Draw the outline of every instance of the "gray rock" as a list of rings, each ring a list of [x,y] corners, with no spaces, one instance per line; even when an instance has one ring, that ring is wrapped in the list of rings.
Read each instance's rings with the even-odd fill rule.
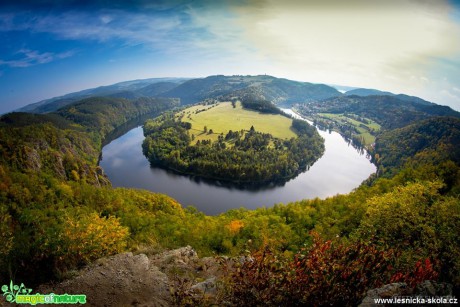
[[[191,289],[196,290],[198,290],[205,294],[214,295],[216,294],[217,290],[216,278],[214,277],[212,277],[202,282],[198,283],[191,287]]]
[[[178,299],[171,295],[181,287],[178,291],[191,295],[190,299],[204,299],[210,302],[217,296],[217,284],[218,276],[222,274],[219,270],[219,264],[211,257],[200,259],[191,246],[180,248],[149,256],[142,254],[125,253],[99,259],[89,266],[75,273],[73,277],[61,283],[52,285],[43,285],[33,290],[40,293],[71,294],[85,294],[87,298],[87,306],[174,306]],[[188,280],[187,284],[176,284],[177,278],[184,278]],[[194,284],[197,279],[205,281]]]
[[[176,267],[186,267],[190,264],[198,260],[197,252],[190,246],[186,246],[178,249],[166,251],[157,255],[153,255],[150,259],[151,263],[163,269],[173,266]]]
[[[155,266],[151,266],[148,258],[145,254],[134,255],[131,253],[124,253],[107,258],[101,259],[94,264],[82,270],[78,276],[74,278],[63,282],[59,284],[41,288],[39,293],[72,294],[85,294],[87,297],[87,306],[128,306],[132,305],[147,306],[169,306],[173,303],[169,290],[169,282],[168,277]]]

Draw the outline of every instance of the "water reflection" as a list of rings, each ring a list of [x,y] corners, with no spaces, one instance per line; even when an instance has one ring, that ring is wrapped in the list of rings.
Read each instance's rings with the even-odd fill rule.
[[[104,169],[112,183],[116,187],[129,187],[145,189],[169,195],[177,200],[184,206],[192,205],[207,214],[213,215],[227,211],[231,209],[243,207],[251,209],[265,206],[269,207],[276,203],[285,203],[302,199],[319,197],[321,198],[349,192],[355,188],[371,174],[375,171],[375,166],[371,164],[365,153],[357,150],[336,132],[318,131],[325,140],[325,154],[306,171],[287,182],[282,186],[270,186],[261,188],[243,189],[228,186],[218,182],[210,183],[201,179],[179,175],[163,169],[150,167],[149,163],[142,153],[141,145],[144,138],[142,128],[137,127],[111,142],[103,148],[102,157],[100,164]]]

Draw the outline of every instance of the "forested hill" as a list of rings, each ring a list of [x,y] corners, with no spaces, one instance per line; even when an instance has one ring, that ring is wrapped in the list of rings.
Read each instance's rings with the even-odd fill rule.
[[[96,97],[85,99],[79,102],[63,108],[54,113],[64,118],[82,126],[91,131],[96,131],[104,137],[105,135],[124,123],[130,120],[143,115],[151,113],[158,113],[177,106],[181,103],[176,99],[164,98],[152,98],[142,97],[135,100],[131,100],[119,98]]]
[[[348,113],[357,115],[374,120],[386,129],[400,128],[419,120],[426,119],[433,116],[445,116],[460,117],[460,113],[451,109],[450,107],[433,104],[426,104],[415,101],[407,101],[407,99],[402,99],[397,96],[344,96],[325,100],[318,102],[311,102],[298,106],[299,110],[306,115],[318,113],[328,113],[341,114]]]
[[[350,90],[346,92],[345,91],[345,95],[350,96],[356,95],[357,96],[367,96],[384,95],[388,95],[393,96],[394,94],[390,92],[382,91],[374,89],[358,88],[356,89]]]
[[[313,103],[324,101],[333,106],[348,105],[352,103],[364,104],[369,103],[378,105],[382,103],[391,105],[392,101],[402,101],[409,105],[414,104],[429,107],[440,107],[432,103],[417,97],[400,94],[396,95],[392,93],[371,89],[355,89],[342,94],[333,87],[322,84],[295,81],[266,75],[250,76],[236,75],[232,76],[216,75],[203,78],[188,79],[184,78],[157,78],[122,82],[112,85],[99,87],[45,100],[23,107],[19,111],[38,113],[52,112],[85,98],[98,97],[123,98],[133,100],[143,97],[160,97],[179,98],[182,104],[192,104],[208,99],[214,99],[222,101],[227,101],[249,97],[261,101],[269,101],[276,105],[290,106],[296,103]],[[450,114],[436,114],[440,115],[452,115]]]
[[[435,164],[441,163],[448,160],[460,165],[460,118],[446,117],[434,117],[429,119],[417,122],[402,128],[386,131],[376,137],[375,151],[376,155],[375,161],[379,168],[381,173],[395,173],[395,169],[400,168],[409,161],[412,163]]]
[[[222,281],[227,295],[213,305],[248,306],[270,304],[274,306],[308,305],[357,306],[368,290],[387,283],[405,282],[409,291],[427,279],[453,284],[455,293],[460,293],[460,171],[458,153],[458,118],[438,118],[414,105],[404,111],[394,109],[399,119],[392,124],[397,126],[408,119],[433,117],[404,128],[382,133],[379,137],[380,162],[387,168],[389,159],[407,161],[386,178],[379,178],[359,187],[351,193],[323,199],[304,200],[255,210],[236,209],[217,216],[207,216],[193,208],[184,209],[169,197],[140,190],[113,188],[107,185],[97,162],[102,139],[118,124],[147,111],[159,112],[177,105],[178,100],[139,100],[137,104],[123,99],[97,98],[83,101],[46,115],[15,113],[0,118],[0,285],[18,281],[34,288],[37,283],[67,278],[71,272],[100,258],[128,251],[153,254],[164,249],[190,245],[202,256],[225,255],[232,265],[224,268],[227,274]],[[167,286],[178,299],[192,292],[188,277]],[[386,117],[394,115],[377,104]],[[205,305],[209,302],[201,301],[195,305]],[[370,105],[361,112],[370,112]]]
[[[395,94],[390,92],[382,91],[374,89],[359,88],[357,89],[350,90],[346,92],[345,93],[346,96],[354,96],[352,95],[361,96],[394,96],[399,99],[402,100],[410,102],[415,102],[420,104],[429,105],[434,105],[434,103],[427,101],[415,96],[411,96],[403,94]]]
[[[168,197],[144,192],[134,192],[109,189],[110,183],[97,163],[101,152],[102,142],[113,129],[142,115],[150,114],[154,115],[179,105],[178,99],[165,99],[144,98],[133,101],[116,98],[96,98],[83,100],[53,113],[44,114],[12,113],[0,117],[0,285],[11,279],[21,278],[31,283],[56,277],[67,268],[74,267],[95,259],[105,254],[123,250],[127,243],[128,228],[120,225],[118,218],[124,214],[126,219],[137,220],[129,213],[120,213],[124,210],[138,212],[148,207],[148,212],[138,213],[134,216],[147,216],[160,208],[163,215],[181,216],[181,206]],[[94,233],[86,237],[85,232],[95,227],[104,233],[105,243],[94,237]],[[117,208],[116,202],[123,205],[123,209]],[[82,251],[89,246],[88,253]]]
[[[419,101],[419,98],[402,95],[384,96],[374,96],[346,96],[329,99],[318,102],[300,104],[295,107],[299,112],[325,127],[338,130],[342,135],[346,135],[357,146],[366,146],[378,168],[378,175],[394,176],[398,171],[408,163],[424,160],[423,164],[428,164],[432,165],[444,161],[450,161],[458,165],[460,161],[460,152],[459,148],[460,140],[459,131],[460,113],[448,107]],[[361,137],[366,136],[371,140],[359,142]]]
[[[107,96],[110,97],[127,98],[128,95],[135,98],[146,96],[149,97],[156,97],[162,92],[166,91],[189,79],[184,78],[149,78],[151,79],[146,79],[127,81],[121,82],[111,85],[88,89],[77,92],[70,93],[65,95],[44,100],[30,104],[17,110],[20,112],[46,113],[55,111],[61,108],[86,98]]]
[[[303,102],[324,99],[341,95],[338,91],[331,87],[325,85],[300,82],[263,75],[258,76],[211,76],[206,78],[190,80],[163,94],[166,97],[179,97],[184,105],[198,102],[207,98],[214,98],[225,97],[224,100],[243,96],[247,93],[256,94],[262,99],[270,101],[276,104],[289,104],[293,102]]]
[[[227,76],[219,75],[202,78],[193,79],[175,78],[162,78],[128,81],[115,84],[68,94],[63,96],[45,100],[23,107],[19,111],[42,113],[52,112],[85,98],[106,96],[118,98],[135,99],[142,97],[160,97],[179,98],[182,104],[190,104],[199,102],[208,98],[226,100],[242,97],[249,94],[253,96],[257,95],[258,99],[270,101],[276,104],[290,104],[294,102],[303,102],[324,99],[342,95],[337,90],[326,85],[288,80],[265,75],[255,76]]]
[[[52,113],[45,114],[15,113],[6,114],[0,118],[0,146],[2,153],[0,160],[2,165],[23,172],[45,172],[62,179],[79,181],[80,179],[99,184],[101,180],[107,181],[101,174],[101,170],[96,168],[102,143],[106,136],[117,127],[129,121],[145,114],[157,113],[178,106],[179,102],[175,99],[166,99],[143,98],[133,101],[117,98],[97,97],[86,99]]]

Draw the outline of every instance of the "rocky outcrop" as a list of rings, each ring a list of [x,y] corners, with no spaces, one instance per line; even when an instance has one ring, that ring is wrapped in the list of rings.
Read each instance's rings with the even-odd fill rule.
[[[219,271],[219,266],[213,258],[199,258],[191,246],[184,247],[149,256],[142,254],[125,253],[106,258],[102,258],[86,268],[78,272],[77,276],[58,284],[41,286],[37,291],[41,293],[70,294],[85,294],[87,298],[87,306],[170,306],[177,305],[178,295],[198,294],[202,296],[215,294],[215,285],[216,275]],[[183,289],[176,289],[177,286],[184,288],[184,279],[188,282],[186,294]]]
[[[33,291],[37,293],[48,294],[85,294],[87,299],[87,306],[161,306],[233,306],[228,300],[228,294],[222,286],[222,277],[224,273],[221,262],[231,267],[238,261],[248,261],[248,258],[232,259],[222,257],[220,261],[213,257],[199,258],[196,252],[188,245],[187,247],[155,253],[147,252],[138,254],[126,253],[99,259],[91,265],[77,272],[74,277],[60,283],[43,285]],[[452,296],[452,285],[430,281],[424,281],[414,289],[403,283],[397,283],[389,284],[377,289],[368,290],[367,295],[359,306],[364,307],[377,306],[375,299],[438,297],[448,298]],[[435,303],[428,306],[437,306]],[[0,296],[0,306],[2,301]]]

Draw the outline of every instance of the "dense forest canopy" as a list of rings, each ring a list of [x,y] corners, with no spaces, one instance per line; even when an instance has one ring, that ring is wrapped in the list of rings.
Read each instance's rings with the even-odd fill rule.
[[[386,131],[382,133],[377,137],[374,151],[375,152],[374,159],[378,166],[380,173],[395,172],[408,161],[435,164],[448,160],[458,164],[460,163],[460,119],[451,117],[432,117],[432,118],[414,123],[402,128]]]
[[[293,177],[305,169],[321,156],[324,150],[323,141],[315,129],[306,122],[301,120],[292,120],[291,127],[297,137],[286,139],[277,138],[270,134],[259,131],[248,121],[248,128],[239,130],[235,126],[225,127],[213,127],[219,129],[220,135],[212,140],[205,137],[214,133],[207,122],[196,122],[187,110],[182,113],[182,117],[187,113],[190,120],[183,121],[174,114],[166,114],[154,120],[147,121],[144,127],[144,133],[146,137],[143,144],[143,151],[153,165],[161,166],[185,174],[238,183],[254,184],[284,181]],[[270,103],[258,101],[250,104],[251,108],[262,112],[273,113]],[[228,112],[220,112],[219,121],[225,122],[224,116],[235,119],[239,106]],[[192,139],[198,131],[201,139],[192,144]],[[195,114],[199,112],[213,112],[209,109],[195,110]],[[264,114],[258,116],[264,118]],[[243,107],[247,104],[243,102]]]
[[[380,171],[350,194],[321,199],[306,200],[254,210],[238,209],[216,216],[206,216],[193,208],[183,208],[168,196],[131,189],[113,189],[97,163],[103,139],[124,122],[146,112],[163,112],[177,106],[178,100],[159,99],[134,101],[117,98],[100,98],[73,103],[58,111],[44,115],[17,113],[1,116],[0,123],[0,281],[4,285],[12,279],[26,281],[28,285],[66,277],[68,272],[101,257],[125,251],[140,251],[147,246],[159,249],[192,245],[202,256],[215,254],[238,256],[246,249],[254,261],[241,265],[236,273],[228,276],[227,283],[234,304],[260,304],[285,305],[295,299],[298,304],[316,304],[321,297],[323,304],[357,306],[368,289],[395,281],[406,282],[411,288],[425,279],[434,279],[452,284],[457,294],[460,289],[460,192],[459,123],[458,114],[439,106],[398,105],[384,98],[368,97],[346,106],[312,103],[310,108],[300,105],[298,110],[311,117],[320,112],[345,115],[372,128],[374,121],[383,128],[375,131],[375,145],[368,147]],[[280,142],[276,144],[273,139],[248,127],[241,136],[240,131],[229,131],[215,141],[194,147],[206,148],[218,156],[224,147],[242,147],[255,152],[262,148],[291,147],[302,150],[302,144]],[[160,121],[151,121],[145,127],[166,138],[173,136],[177,143],[166,146],[187,146],[189,125],[180,122],[172,115],[163,114]],[[306,126],[292,123],[297,134],[313,132]],[[172,150],[174,159],[181,152]]]
[[[97,97],[83,100],[71,106],[65,107],[53,113],[43,114],[13,113],[2,116],[0,122],[0,144],[2,151],[0,158],[2,164],[11,166],[16,170],[28,172],[46,172],[52,174],[61,179],[82,178],[91,183],[106,180],[98,175],[101,171],[97,166],[101,145],[108,133],[118,126],[130,120],[146,114],[156,114],[160,112],[178,106],[178,101],[174,99],[143,98],[132,101],[124,99],[114,98]]]

